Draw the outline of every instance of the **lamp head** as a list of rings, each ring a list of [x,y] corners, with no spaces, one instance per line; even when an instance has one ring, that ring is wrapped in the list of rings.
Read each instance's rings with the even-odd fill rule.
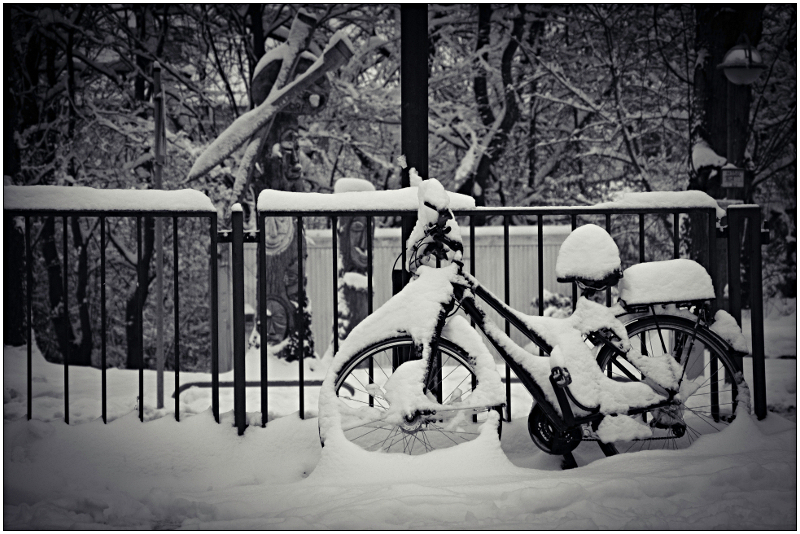
[[[750,85],[759,77],[761,73],[766,67],[762,60],[762,56],[750,43],[746,35],[742,34],[738,43],[729,50],[725,55],[722,62],[717,67],[717,69],[722,69],[730,82],[737,85]]]

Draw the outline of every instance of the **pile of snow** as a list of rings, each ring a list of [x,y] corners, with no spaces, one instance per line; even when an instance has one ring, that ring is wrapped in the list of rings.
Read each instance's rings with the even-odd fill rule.
[[[334,185],[334,193],[337,194],[341,193],[352,192],[375,191],[375,188],[373,184],[367,180],[356,178],[339,178]]]
[[[692,260],[686,259],[674,259],[663,261],[641,263],[630,267],[623,272],[623,277],[619,285],[620,299],[629,305],[652,304],[670,302],[685,302],[699,300],[715,299],[715,295],[713,286],[710,276],[703,266]]]
[[[604,279],[611,274],[621,270],[621,262],[618,248],[613,239],[605,230],[595,224],[587,224],[577,228],[566,238],[559,251],[556,264],[556,274],[559,280],[566,279],[570,277],[599,281]]]
[[[561,458],[540,452],[527,435],[527,415],[531,400],[521,384],[512,384],[512,423],[504,423],[500,448],[495,437],[416,458],[364,453],[357,449],[329,455],[319,445],[317,418],[299,419],[289,406],[296,410],[297,388],[272,388],[269,410],[289,415],[272,420],[264,429],[253,423],[240,438],[232,424],[230,389],[222,389],[222,424],[216,424],[210,412],[210,389],[193,388],[182,395],[196,394],[197,415],[184,414],[179,424],[166,412],[142,424],[134,411],[139,371],[109,369],[109,404],[122,407],[116,419],[105,426],[99,419],[99,370],[70,367],[70,405],[92,406],[81,424],[66,425],[57,417],[50,421],[25,421],[25,348],[4,348],[4,529],[212,528],[217,529],[558,529],[796,529],[797,425],[772,413],[762,422],[743,415],[722,433],[702,437],[685,451],[653,450],[604,458],[596,443],[582,443],[574,453],[580,468],[561,472]],[[44,417],[44,405],[50,402],[63,408],[63,367],[48,363],[34,349],[34,418]],[[796,360],[767,360],[768,399],[771,409],[777,402],[793,412],[796,405]],[[270,361],[270,379],[296,377],[297,362],[276,368]],[[145,371],[146,398],[152,398],[155,371]],[[181,372],[182,383],[210,378],[206,374]],[[259,351],[248,352],[248,380],[259,372],[250,366]],[[745,377],[751,380],[751,359],[745,357]],[[316,395],[317,388],[306,388],[306,398]]]
[[[80,186],[3,186],[3,210],[38,211],[131,211],[207,212],[214,213],[216,209],[209,198],[200,191],[190,189],[174,190],[98,189]]]
[[[797,358],[797,327],[798,323],[797,312],[797,298],[788,299],[774,298],[766,300],[764,307],[764,334],[765,356],[773,358]],[[750,310],[742,310],[742,330],[747,340],[748,347],[752,347],[751,317]]]

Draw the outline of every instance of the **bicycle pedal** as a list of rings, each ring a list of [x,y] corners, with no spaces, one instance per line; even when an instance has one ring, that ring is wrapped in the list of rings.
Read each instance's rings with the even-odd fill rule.
[[[556,367],[552,367],[551,374],[550,378],[553,383],[559,387],[563,388],[571,384],[572,382],[571,376],[569,372],[566,368]]]

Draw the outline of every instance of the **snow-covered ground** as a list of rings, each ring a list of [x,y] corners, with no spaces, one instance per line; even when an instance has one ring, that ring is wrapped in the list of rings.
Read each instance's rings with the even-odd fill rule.
[[[507,529],[624,529],[796,529],[797,521],[796,359],[767,359],[768,403],[774,411],[763,421],[741,416],[723,433],[703,437],[684,451],[653,450],[604,458],[595,444],[584,443],[574,452],[580,468],[561,472],[559,458],[541,453],[529,439],[525,421],[531,400],[519,384],[512,387],[512,423],[503,425],[502,443],[487,439],[413,458],[321,449],[318,439],[316,409],[318,387],[305,388],[306,420],[299,419],[297,388],[271,388],[269,398],[271,423],[264,429],[255,424],[240,438],[232,427],[232,389],[221,389],[222,424],[216,425],[210,412],[210,388],[192,388],[181,394],[181,422],[174,421],[173,374],[165,373],[166,409],[155,410],[155,372],[145,372],[145,424],[137,419],[138,372],[108,370],[109,425],[100,421],[100,370],[70,367],[70,423],[63,424],[63,370],[34,353],[34,421],[25,421],[25,348],[4,348],[4,529],[107,528],[345,529]],[[772,314],[767,318],[768,345],[796,348],[796,327]],[[270,362],[270,380],[296,380],[298,363]],[[253,423],[260,422],[259,389],[248,388],[248,408]],[[258,351],[248,353],[247,378],[258,379]],[[181,373],[181,383],[211,381],[208,374]],[[323,371],[306,368],[306,379],[321,379]],[[752,365],[747,358],[744,375],[750,380]]]

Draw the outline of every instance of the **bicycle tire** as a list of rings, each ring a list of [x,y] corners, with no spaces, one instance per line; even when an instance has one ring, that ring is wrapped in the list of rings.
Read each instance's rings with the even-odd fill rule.
[[[344,419],[341,424],[344,435],[351,442],[368,451],[397,452],[413,455],[423,454],[433,450],[451,447],[477,438],[480,426],[485,422],[490,411],[495,410],[499,413],[498,435],[502,424],[502,413],[498,407],[489,407],[476,413],[471,410],[456,410],[444,412],[428,417],[418,417],[416,421],[393,425],[379,419],[391,403],[380,395],[383,386],[394,373],[392,366],[393,355],[400,351],[408,351],[414,355],[414,342],[409,335],[401,335],[379,341],[360,351],[348,360],[341,368],[334,381],[334,388],[337,398],[346,408],[340,411],[345,418],[349,409],[356,409],[368,413],[367,407],[377,410],[372,421],[351,428]],[[441,338],[436,352],[441,356],[441,381],[435,373],[428,380],[429,395],[435,396],[438,388],[441,392],[440,404],[449,404],[459,399],[466,400],[477,384],[472,364],[466,351],[451,341]],[[372,377],[369,376],[369,366],[372,362]]]
[[[720,432],[735,419],[739,390],[742,380],[739,368],[730,356],[726,344],[704,326],[695,327],[695,322],[684,317],[657,315],[638,318],[625,326],[633,348],[639,348],[643,355],[651,356],[664,354],[664,350],[683,359],[685,372],[680,381],[680,390],[683,400],[678,412],[672,412],[666,419],[674,421],[677,414],[685,428],[680,425],[664,429],[664,412],[652,411],[636,416],[650,425],[653,432],[652,438],[605,445],[604,452],[608,455],[618,452],[630,452],[653,449],[683,449],[690,446],[700,435]],[[597,358],[597,362],[610,378],[618,380],[643,380],[641,373],[627,361],[621,361],[610,347],[603,347]]]

